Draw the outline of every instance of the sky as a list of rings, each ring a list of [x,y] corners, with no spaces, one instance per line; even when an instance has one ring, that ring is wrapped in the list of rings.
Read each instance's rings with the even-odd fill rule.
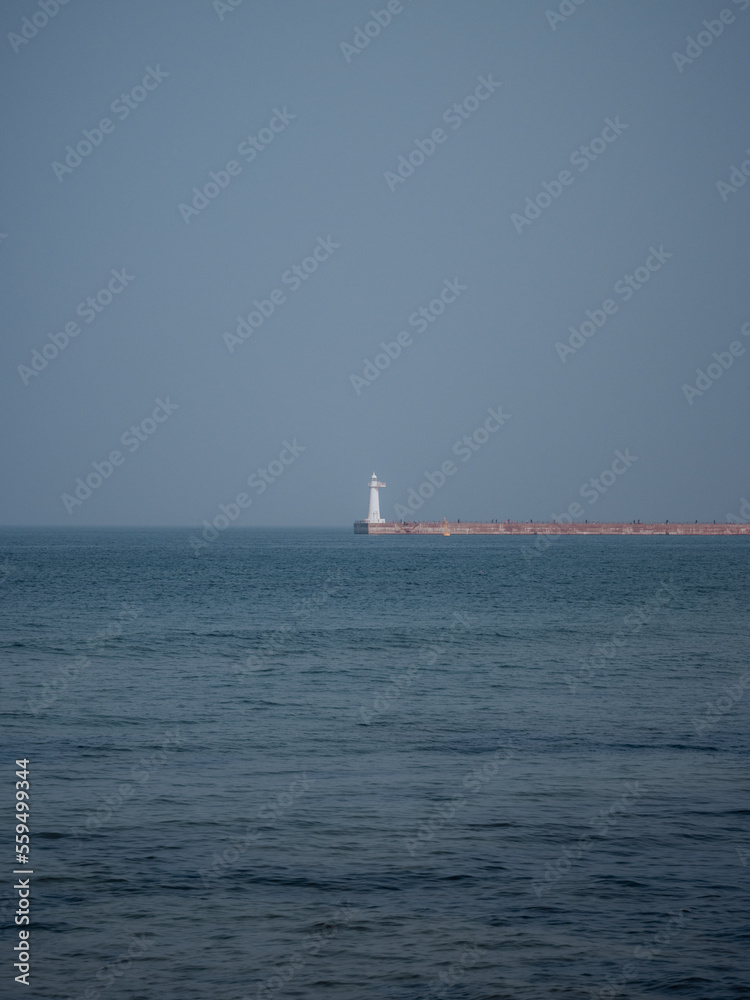
[[[382,480],[381,513],[389,521],[413,509],[413,520],[549,520],[579,503],[587,520],[726,520],[750,494],[748,463],[750,128],[750,0],[561,0],[363,0],[128,0],[19,0],[0,9],[0,76],[4,180],[0,205],[2,468],[0,523],[7,525],[200,525],[221,516],[236,526],[346,526],[365,515],[372,471]]]

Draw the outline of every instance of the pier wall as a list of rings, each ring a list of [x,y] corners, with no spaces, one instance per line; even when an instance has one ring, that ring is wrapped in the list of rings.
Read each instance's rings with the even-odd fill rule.
[[[354,522],[354,533],[376,535],[434,534],[441,535],[447,529],[451,535],[470,534],[521,535],[550,534],[587,535],[750,535],[750,524],[718,523],[635,523],[600,522],[561,524],[553,522],[448,522],[447,526],[442,522],[386,522],[376,525],[363,520]]]

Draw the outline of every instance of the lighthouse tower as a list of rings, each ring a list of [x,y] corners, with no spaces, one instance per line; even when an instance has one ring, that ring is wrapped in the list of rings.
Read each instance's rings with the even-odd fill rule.
[[[384,519],[380,517],[379,498],[378,489],[387,487],[385,483],[378,481],[376,474],[373,472],[369,485],[369,508],[367,520],[370,523],[385,523]]]

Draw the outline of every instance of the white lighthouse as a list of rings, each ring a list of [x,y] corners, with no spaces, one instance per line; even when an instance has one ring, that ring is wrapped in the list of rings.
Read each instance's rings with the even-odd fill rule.
[[[376,474],[373,472],[369,485],[369,507],[367,521],[370,523],[385,523],[384,519],[380,517],[379,498],[379,489],[387,487],[385,483],[378,481]]]

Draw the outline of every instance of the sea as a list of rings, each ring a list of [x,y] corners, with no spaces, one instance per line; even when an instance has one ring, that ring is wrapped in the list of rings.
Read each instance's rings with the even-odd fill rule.
[[[621,997],[720,1000],[750,997],[748,780],[750,537],[554,537],[542,545],[532,536],[359,536],[346,529],[231,529],[201,547],[189,529],[4,529],[0,535],[3,864],[0,996],[81,1000],[537,1000]],[[19,930],[28,929],[28,983],[15,981]],[[30,811],[18,829],[13,811],[14,784]]]

